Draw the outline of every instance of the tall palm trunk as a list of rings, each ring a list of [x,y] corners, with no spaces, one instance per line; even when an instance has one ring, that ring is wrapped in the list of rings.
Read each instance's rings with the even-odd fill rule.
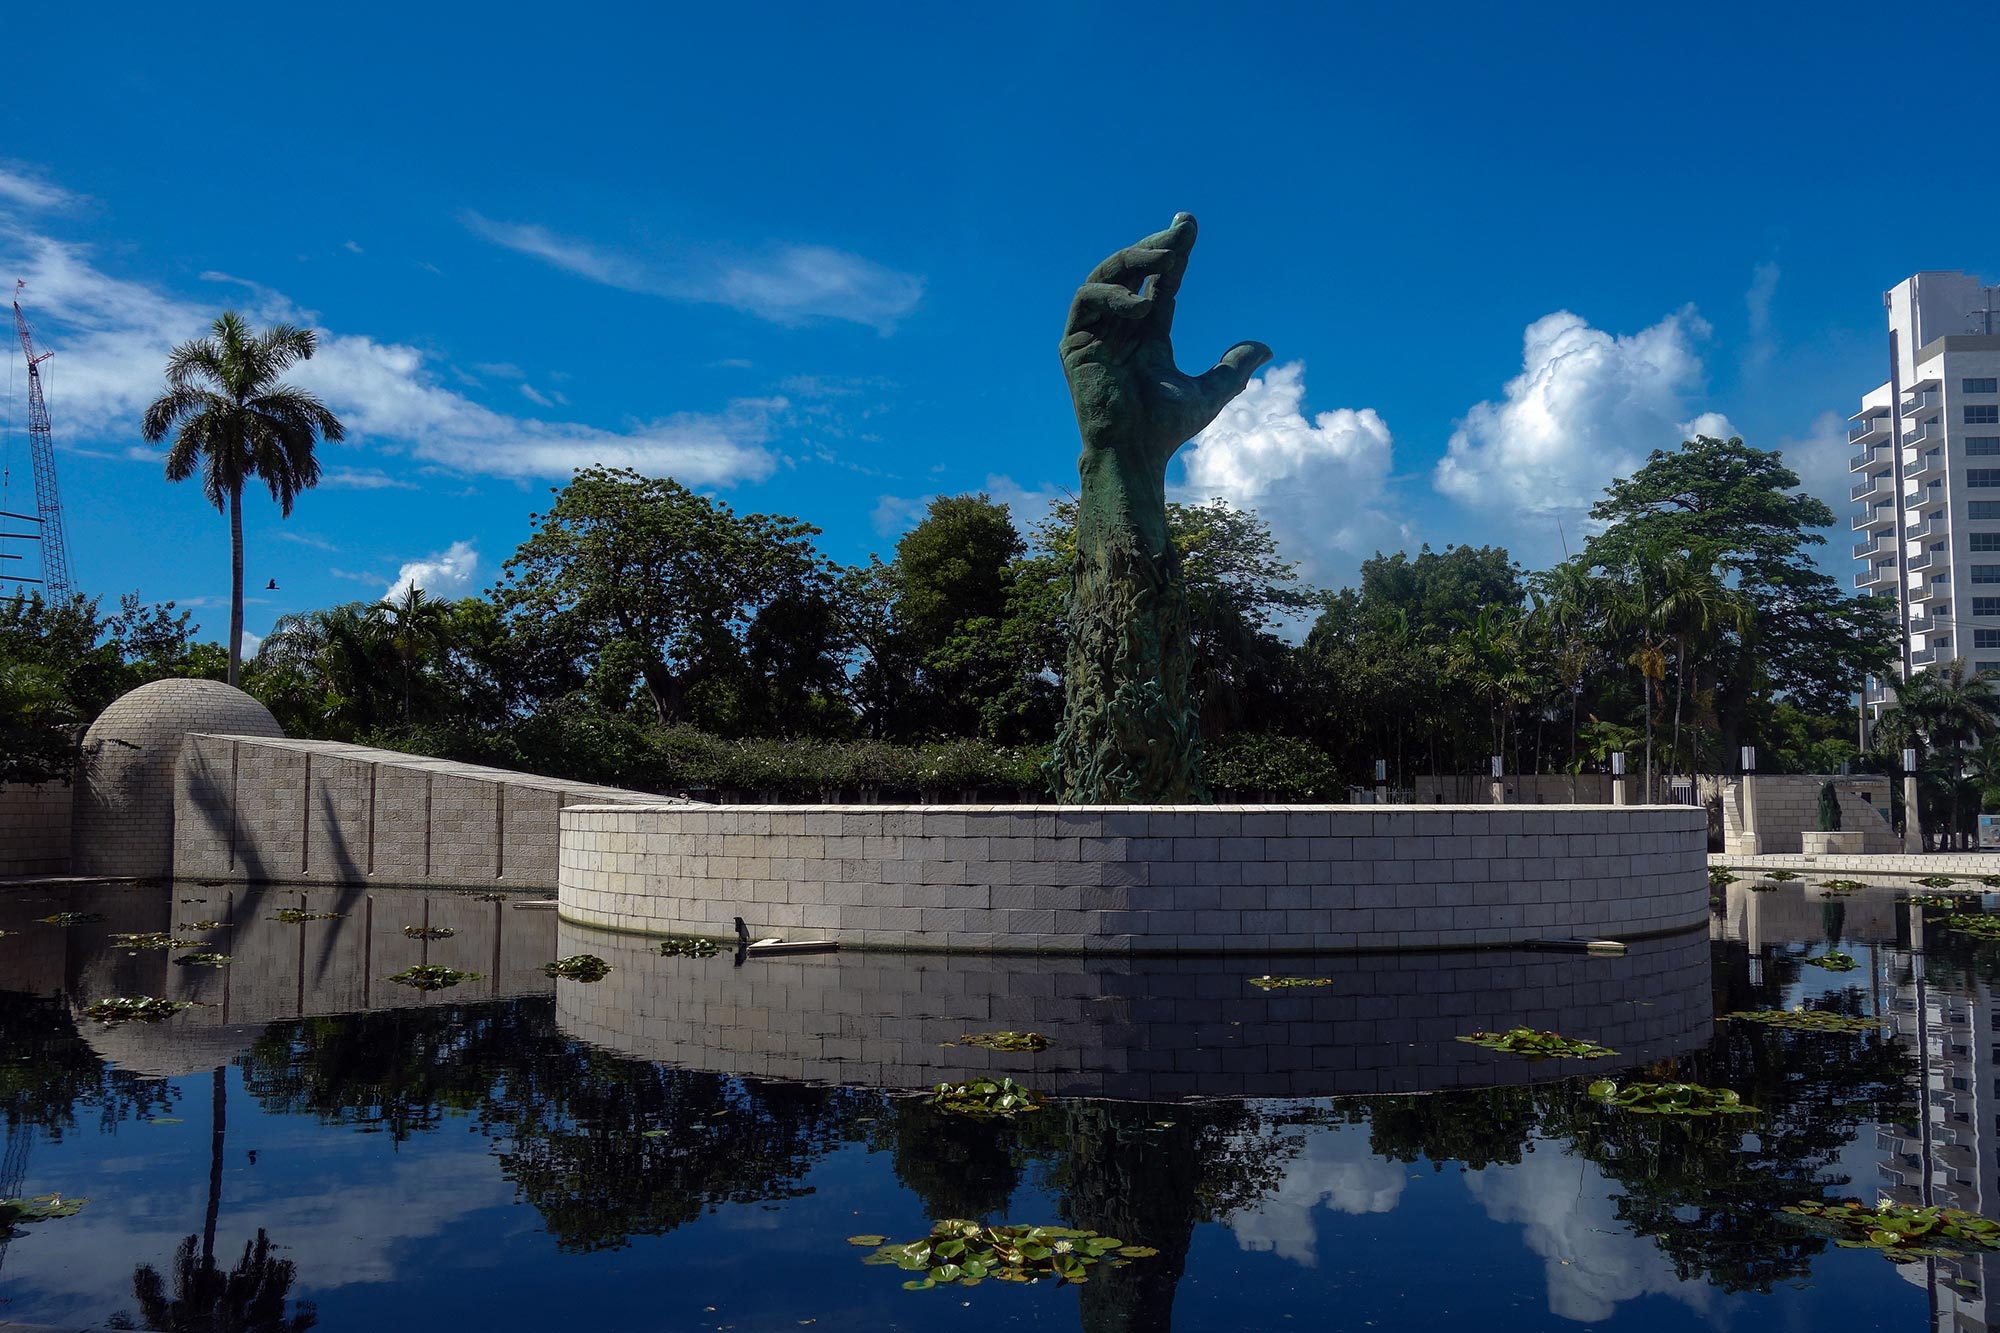
[[[227,683],[234,688],[240,685],[241,646],[243,627],[243,578],[244,552],[241,507],[241,481],[230,489],[229,508],[231,550],[231,603],[228,654]]]
[[[211,1158],[207,1205],[204,1222],[202,1249],[202,1269],[211,1272],[214,1265],[214,1246],[219,1216],[226,1123],[226,1076],[224,1067],[218,1065],[213,1072],[212,1105]]]
[[[1676,690],[1672,745],[1673,763],[1680,764],[1680,746],[1682,707],[1685,679],[1685,664],[1687,653],[1687,636],[1682,636],[1677,640],[1676,653]]]

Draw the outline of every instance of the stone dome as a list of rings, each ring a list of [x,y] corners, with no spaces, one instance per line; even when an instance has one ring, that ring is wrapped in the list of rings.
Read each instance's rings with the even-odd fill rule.
[[[176,770],[185,736],[191,733],[282,738],[284,731],[265,707],[245,692],[220,682],[200,679],[167,679],[144,684],[113,701],[88,728],[82,742],[72,819],[72,872],[81,875],[169,877],[173,864]]]

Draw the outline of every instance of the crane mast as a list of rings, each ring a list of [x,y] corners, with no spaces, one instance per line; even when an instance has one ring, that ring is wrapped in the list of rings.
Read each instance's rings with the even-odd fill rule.
[[[58,489],[51,427],[39,367],[52,353],[35,354],[30,327],[18,299],[24,283],[17,281],[13,311],[19,339],[26,359],[28,383],[28,432],[36,495],[36,515],[6,514],[0,516],[37,524],[42,578],[46,595],[52,603],[67,602],[72,592],[62,508]]]

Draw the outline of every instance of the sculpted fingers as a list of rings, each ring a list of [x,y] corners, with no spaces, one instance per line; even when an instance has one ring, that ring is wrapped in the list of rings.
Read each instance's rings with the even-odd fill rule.
[[[1066,330],[1066,335],[1099,323],[1109,315],[1124,320],[1143,319],[1153,309],[1153,298],[1148,294],[1136,293],[1116,284],[1092,282],[1079,288],[1072,303]]]
[[[1196,431],[1206,427],[1234,397],[1241,393],[1251,376],[1274,356],[1270,348],[1260,342],[1246,341],[1232,346],[1213,367],[1194,379],[1198,390],[1198,410],[1202,415]]]

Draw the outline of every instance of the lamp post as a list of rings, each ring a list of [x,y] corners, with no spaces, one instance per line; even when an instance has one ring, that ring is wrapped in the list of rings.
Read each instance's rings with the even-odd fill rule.
[[[1385,805],[1387,801],[1387,765],[1386,760],[1377,758],[1374,762],[1375,789],[1374,802],[1378,805]]]
[[[1626,772],[1626,755],[1621,751],[1611,753],[1610,757],[1612,780],[1612,803],[1616,806],[1623,806],[1627,804]]]
[[[1744,855],[1755,856],[1761,853],[1761,842],[1758,826],[1755,801],[1755,782],[1756,752],[1754,747],[1745,745],[1740,750],[1743,795],[1742,802],[1743,830],[1742,841]]]
[[[1491,759],[1491,768],[1492,784],[1491,789],[1492,803],[1496,805],[1503,804],[1505,791],[1503,777],[1504,757],[1495,754]]]
[[[1921,854],[1925,849],[1919,811],[1918,776],[1918,756],[1915,747],[1902,749],[1902,763],[1904,771],[1904,810],[1905,814],[1904,849],[1911,854]]]

